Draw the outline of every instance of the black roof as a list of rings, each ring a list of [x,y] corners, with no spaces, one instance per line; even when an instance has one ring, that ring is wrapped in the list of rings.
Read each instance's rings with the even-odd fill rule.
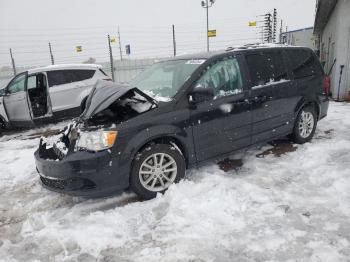
[[[174,57],[167,60],[183,60],[200,59],[204,59],[206,60],[216,56],[226,54],[229,52],[233,53],[242,52],[252,51],[262,49],[266,50],[267,49],[281,49],[300,48],[304,48],[306,47],[301,47],[291,46],[279,44],[249,44],[242,46],[228,47],[227,49],[223,50],[204,52],[189,54],[182,55]]]

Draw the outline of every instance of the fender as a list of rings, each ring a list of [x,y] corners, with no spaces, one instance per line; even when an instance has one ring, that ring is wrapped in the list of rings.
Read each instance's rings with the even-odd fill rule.
[[[307,100],[303,97],[302,97],[297,104],[294,111],[295,111],[295,119],[303,108],[307,105],[313,104],[313,105],[317,106],[316,111],[318,119],[319,119],[321,110],[321,107],[319,102],[315,100]]]
[[[173,138],[181,143],[180,145],[184,152],[183,153],[187,159],[188,163],[192,163],[195,159],[194,149],[192,135],[188,135],[186,131],[178,127],[170,125],[160,125],[145,129],[136,135],[130,140],[128,141],[127,145],[122,154],[124,156],[130,156],[127,158],[121,158],[122,165],[126,164],[129,166],[131,165],[132,161],[141,148],[151,141],[164,137],[168,137]]]

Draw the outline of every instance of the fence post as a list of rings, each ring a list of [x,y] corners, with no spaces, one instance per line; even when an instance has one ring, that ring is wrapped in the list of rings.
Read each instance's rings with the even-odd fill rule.
[[[14,76],[16,76],[17,75],[16,70],[15,62],[13,57],[12,50],[10,47],[10,53],[11,59],[13,70]]]
[[[54,65],[55,63],[54,64],[54,59],[52,51],[51,43],[49,41],[49,49],[51,61],[51,64]]]
[[[176,46],[175,31],[175,27],[173,23],[172,27],[173,41],[173,50],[174,58],[176,55]]]
[[[123,59],[122,50],[121,41],[120,34],[119,25],[118,27],[118,40],[119,44],[120,58],[121,62]]]
[[[111,44],[110,40],[110,36],[108,33],[108,43],[109,47],[110,63],[111,73],[113,82],[115,81],[114,72],[113,57]]]

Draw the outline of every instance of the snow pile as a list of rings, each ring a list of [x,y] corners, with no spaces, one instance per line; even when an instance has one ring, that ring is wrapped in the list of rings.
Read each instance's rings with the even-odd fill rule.
[[[236,153],[233,157],[242,159],[244,165],[238,170],[225,173],[214,163],[189,171],[184,181],[171,187],[166,194],[150,201],[141,202],[134,194],[128,193],[105,199],[88,200],[53,193],[42,188],[35,170],[33,155],[39,139],[28,139],[29,134],[14,135],[0,138],[0,260],[29,261],[207,261],[349,261],[350,251],[350,104],[332,104],[328,118],[320,122],[317,133],[312,143],[298,146],[296,151],[278,157],[271,154],[261,159],[255,156],[271,146],[266,145],[261,149],[253,149]]]

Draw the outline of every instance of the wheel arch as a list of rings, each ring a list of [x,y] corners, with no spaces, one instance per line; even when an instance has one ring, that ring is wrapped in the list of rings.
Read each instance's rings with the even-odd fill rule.
[[[314,108],[315,110],[317,115],[317,119],[319,119],[321,110],[320,104],[316,101],[312,100],[301,99],[303,100],[300,100],[295,109],[295,117],[297,117],[301,110],[306,107],[309,106],[315,107]]]
[[[175,135],[168,134],[164,134],[162,135],[158,135],[150,138],[139,146],[135,151],[135,153],[132,158],[133,160],[137,155],[137,154],[143,150],[143,149],[152,144],[167,144],[173,146],[180,151],[184,158],[185,159],[186,167],[188,167],[188,151],[185,145],[185,142]]]

